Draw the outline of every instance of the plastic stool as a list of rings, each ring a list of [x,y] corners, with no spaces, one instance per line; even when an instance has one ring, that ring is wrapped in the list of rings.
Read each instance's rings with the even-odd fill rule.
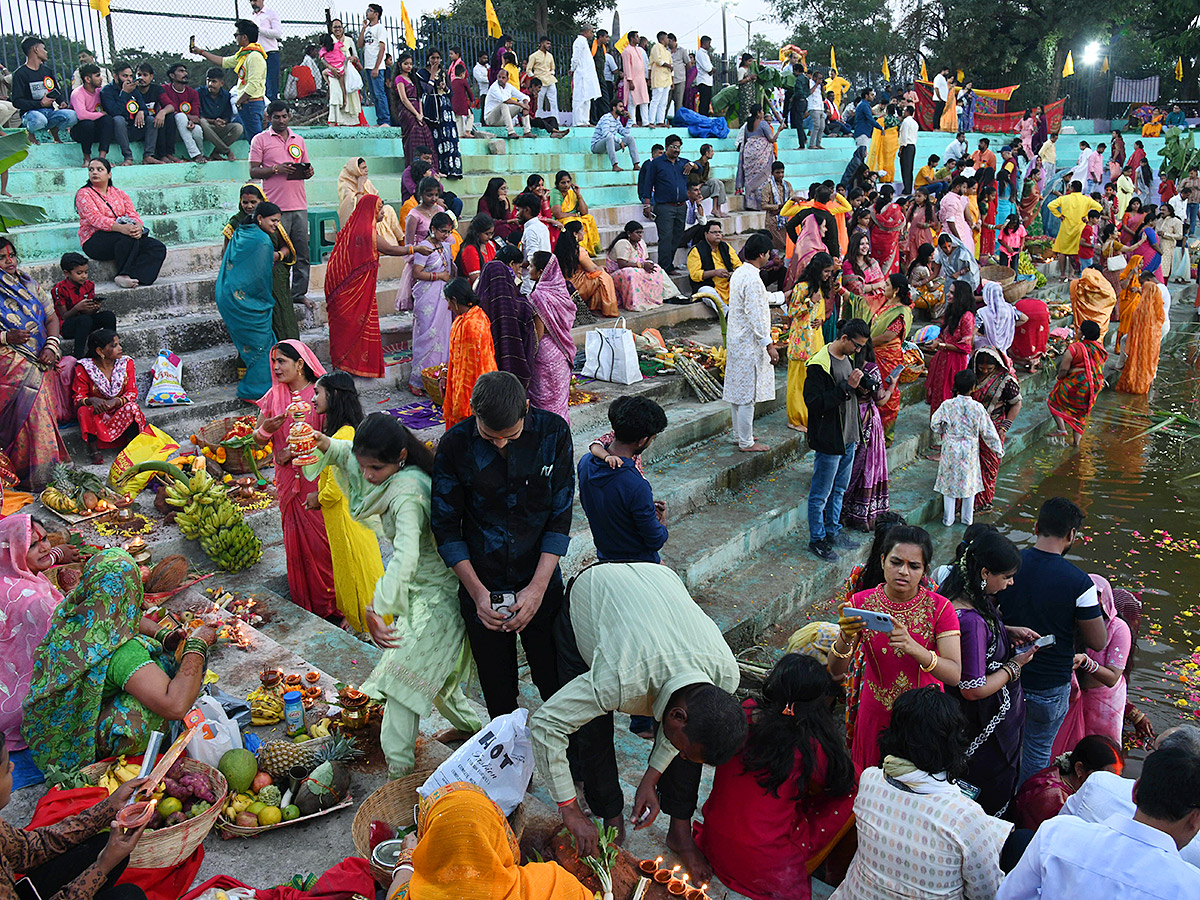
[[[309,207],[307,211],[309,231],[309,262],[313,265],[319,265],[327,258],[332,251],[337,230],[340,226],[337,210],[331,208]],[[335,236],[326,238],[324,224],[328,222],[332,222]]]

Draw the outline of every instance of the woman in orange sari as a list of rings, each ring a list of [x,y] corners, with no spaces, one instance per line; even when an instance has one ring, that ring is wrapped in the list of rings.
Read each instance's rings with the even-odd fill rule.
[[[449,356],[444,394],[443,414],[446,430],[471,415],[470,402],[475,383],[482,374],[497,370],[490,321],[487,315],[477,304],[477,299],[466,278],[456,277],[447,284],[444,293],[449,309],[455,318],[450,333]]]
[[[520,847],[500,808],[477,785],[457,781],[436,790],[418,802],[416,834],[405,839],[387,895],[387,900],[488,900],[592,900],[593,895],[577,878],[555,862],[522,863]]]
[[[339,231],[328,261],[325,280],[326,306],[329,323],[331,360],[335,369],[363,377],[382,378],[385,370],[383,358],[376,292],[380,255],[409,256],[412,248],[397,246],[380,235],[376,224],[383,219],[384,209],[381,198],[374,194],[364,194],[359,200],[349,218]]]
[[[582,227],[578,221],[571,221],[564,229],[554,247],[554,253],[558,260],[564,276],[587,303],[592,311],[606,317],[616,317],[620,313],[615,283],[611,274],[595,264],[585,248],[579,243]]]
[[[900,267],[899,254],[901,229],[905,222],[905,218],[900,206],[892,200],[894,189],[891,184],[885,184],[880,189],[880,197],[876,202],[870,216],[870,256],[878,262],[883,275],[887,276],[898,272]]]
[[[911,294],[907,277],[899,272],[890,275],[884,291],[886,299],[882,308],[870,321],[872,341],[881,378],[887,383],[894,369],[903,363],[903,342],[912,326],[913,319]],[[900,390],[892,390],[886,402],[879,407],[884,431],[885,443],[891,445],[900,406]]]
[[[1120,277],[1116,310],[1119,324],[1114,346],[1114,353],[1122,352],[1123,343],[1130,330],[1136,310],[1142,295],[1140,282],[1144,261],[1141,256],[1131,256]]]
[[[1079,328],[1082,339],[1070,345],[1058,365],[1057,380],[1047,400],[1049,410],[1059,426],[1058,436],[1065,437],[1069,429],[1073,433],[1072,444],[1078,446],[1088,417],[1104,384],[1103,369],[1108,355],[1102,344],[1102,333],[1098,324],[1091,320],[1084,320]]]
[[[1145,272],[1140,277],[1141,288],[1140,299],[1136,308],[1129,317],[1128,339],[1124,349],[1126,361],[1115,389],[1121,392],[1135,394],[1147,394],[1157,374],[1165,317],[1162,299],[1157,280],[1153,273]],[[1123,315],[1121,325],[1125,326],[1128,320]]]

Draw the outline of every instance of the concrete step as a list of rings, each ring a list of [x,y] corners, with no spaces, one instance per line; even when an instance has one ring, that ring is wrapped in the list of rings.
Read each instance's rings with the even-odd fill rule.
[[[143,216],[143,221],[151,234],[170,248],[180,245],[206,243],[219,236],[233,209],[232,203],[228,208],[191,210],[159,216]],[[78,218],[67,222],[53,222],[10,229],[9,234],[18,248],[22,259],[30,262],[57,263],[63,253],[70,251],[79,252]]]
[[[123,179],[117,180],[143,218],[170,216],[186,211],[216,209],[227,210],[226,217],[236,208],[241,181],[235,178],[222,179],[218,177],[194,183],[164,183],[162,179],[144,184],[125,184]],[[41,174],[52,170],[33,170],[27,173],[14,172],[10,180],[10,192],[21,197],[27,197],[43,207],[50,222],[73,224],[77,229],[79,220],[75,205],[76,192],[82,183],[69,183],[66,190],[24,190],[14,184],[20,175]],[[160,168],[164,167],[134,167],[138,169]],[[117,169],[115,174],[129,170]]]

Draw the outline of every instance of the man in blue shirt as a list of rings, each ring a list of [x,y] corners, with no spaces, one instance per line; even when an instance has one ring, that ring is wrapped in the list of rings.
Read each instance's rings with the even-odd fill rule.
[[[681,242],[685,226],[687,194],[687,176],[694,167],[692,163],[680,157],[682,138],[673,134],[666,138],[664,155],[650,161],[645,168],[645,184],[639,187],[645,215],[651,217],[651,198],[653,198],[653,214],[658,230],[658,263],[668,274],[675,275],[674,256]]]
[[[871,102],[874,96],[874,89],[868,88],[863,90],[855,110],[853,130],[855,135],[856,147],[867,148],[874,130],[878,129],[882,130],[872,110]]]
[[[437,447],[432,482],[431,526],[441,557],[460,580],[459,601],[489,714],[492,718],[514,711],[519,703],[516,638],[519,633],[532,678],[544,700],[560,688],[554,627],[564,596],[559,561],[568,548],[575,484],[571,429],[561,417],[529,406],[520,381],[509,371],[482,374],[471,393],[472,415],[446,432]]]
[[[200,93],[200,117],[199,122],[204,138],[213,144],[214,149],[211,158],[215,159],[223,156],[232,161],[237,159],[231,148],[233,143],[243,136],[244,129],[240,123],[233,121],[234,115],[230,92],[224,87],[224,70],[219,67],[209,68],[206,74],[206,90]]]
[[[157,138],[157,128],[153,111],[146,106],[141,93],[135,89],[133,71],[131,65],[119,63],[114,67],[114,80],[103,87],[100,93],[100,103],[106,113],[113,117],[114,139],[121,148],[124,158],[122,165],[133,164],[130,140],[143,140],[143,163],[158,163],[155,153]]]
[[[667,540],[668,531],[665,525],[665,504],[654,500],[651,485],[637,466],[637,461],[667,424],[666,414],[656,402],[641,395],[623,395],[612,401],[608,413],[614,437],[607,446],[593,441],[592,450],[580,459],[578,471],[580,501],[588,520],[595,544],[598,558],[602,561],[628,561],[660,562],[659,551]]]

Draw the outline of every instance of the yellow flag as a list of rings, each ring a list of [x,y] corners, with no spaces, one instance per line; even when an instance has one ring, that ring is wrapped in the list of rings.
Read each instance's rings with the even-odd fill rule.
[[[921,60],[920,75],[920,79],[925,82],[929,82],[929,78],[925,61],[923,57]]]
[[[1068,77],[1074,75],[1074,70],[1072,52],[1069,50],[1065,60],[1062,72],[1062,77]]]
[[[957,70],[956,80],[959,85],[963,84],[965,80],[965,76],[963,71],[961,68]]]
[[[891,75],[889,66],[888,61],[885,54],[881,71],[885,79],[885,80],[891,81]]]
[[[403,1],[400,8],[405,42],[410,49],[416,49],[416,44],[415,33],[409,16]]]
[[[831,44],[830,55],[830,67],[833,72],[837,73],[837,67],[835,51],[834,47]]]
[[[629,45],[628,36],[628,32],[622,33],[618,40],[613,45],[614,50],[619,54]]]
[[[1109,57],[1106,55],[1104,58],[1101,69],[1101,73],[1107,73],[1109,70]]]
[[[485,0],[485,7],[486,21],[488,32],[488,36],[492,38],[500,38],[503,34],[503,32],[493,5],[492,0]]]
[[[1181,55],[1177,60],[1177,62],[1174,70],[1176,81],[1182,81],[1184,72]]]
[[[99,11],[102,17],[106,17],[110,15],[110,0],[89,0],[89,6],[93,9]]]

